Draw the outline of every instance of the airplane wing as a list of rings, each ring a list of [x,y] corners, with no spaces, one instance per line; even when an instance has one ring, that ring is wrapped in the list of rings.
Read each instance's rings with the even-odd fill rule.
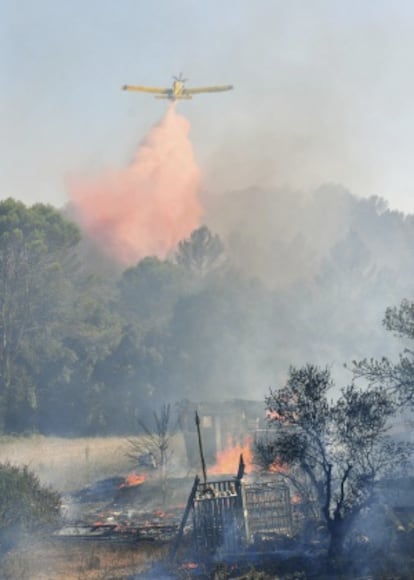
[[[133,91],[143,92],[157,94],[165,95],[168,94],[170,89],[164,88],[149,87],[143,86],[127,85],[122,86],[122,90]]]
[[[199,87],[193,88],[186,88],[183,90],[183,94],[190,94],[188,95],[202,93],[219,92],[231,90],[233,89],[233,85],[224,85],[220,86]]]

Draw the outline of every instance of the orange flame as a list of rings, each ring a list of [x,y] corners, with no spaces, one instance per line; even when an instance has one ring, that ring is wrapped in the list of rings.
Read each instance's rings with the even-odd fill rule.
[[[120,484],[119,488],[124,488],[136,486],[143,484],[146,479],[146,476],[141,474],[131,473],[125,478],[124,482]]]
[[[198,568],[198,564],[194,562],[186,562],[188,563],[183,563],[181,566],[182,569],[192,570]]]
[[[226,449],[222,451],[217,451],[217,461],[215,465],[208,470],[209,475],[233,475],[237,473],[239,463],[240,455],[243,454],[243,459],[245,464],[246,472],[254,471],[253,460],[253,452],[251,447],[252,441],[252,437],[247,437],[245,440],[243,445],[239,444],[232,444],[231,440],[229,441]]]
[[[155,512],[154,512],[157,517],[161,518],[165,518],[167,517],[167,513],[164,511],[160,509],[156,509]]]
[[[287,473],[288,471],[287,467],[279,463],[278,459],[276,458],[270,466],[269,465],[268,471],[272,473]]]

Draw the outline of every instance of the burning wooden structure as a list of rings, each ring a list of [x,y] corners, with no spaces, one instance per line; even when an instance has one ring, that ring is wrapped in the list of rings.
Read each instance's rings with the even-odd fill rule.
[[[198,446],[203,476],[203,482],[196,476],[187,504],[176,541],[171,552],[171,560],[174,559],[182,539],[186,523],[191,511],[192,517],[192,542],[194,552],[197,558],[205,560],[219,552],[239,551],[246,544],[248,536],[244,491],[242,482],[245,466],[242,455],[240,455],[238,472],[235,478],[212,481],[207,481],[207,472],[201,432],[201,422],[197,410],[195,416],[195,422],[198,439]]]
[[[200,426],[201,422],[198,413],[195,412],[195,421],[198,437],[198,444],[203,475],[203,482],[196,476],[187,504],[176,541],[171,552],[171,560],[174,560],[182,539],[187,521],[191,513],[192,525],[192,544],[194,556],[199,560],[206,560],[213,557],[239,554],[255,541],[267,539],[272,535],[292,535],[292,519],[289,487],[280,482],[264,482],[247,485],[242,481],[245,469],[243,455],[240,455],[238,471],[236,477],[216,480],[207,480],[207,472]]]
[[[207,402],[194,404],[186,400],[180,404],[179,421],[184,439],[187,457],[189,465],[193,467],[199,464],[199,450],[197,444],[196,427],[194,423],[194,407],[198,408],[200,415],[200,429],[202,434],[205,459],[212,466],[217,460],[217,454],[227,448],[230,440],[233,445],[242,445],[249,434],[253,434],[259,427],[264,426],[265,420],[262,402],[250,401],[238,399],[224,402]]]
[[[247,545],[249,536],[244,487],[240,478],[198,483],[192,504],[192,520],[193,526],[192,537],[195,554],[202,559],[213,555],[219,552],[227,553],[238,552]]]
[[[84,503],[83,521],[73,521],[60,530],[55,536],[62,540],[73,541],[84,540],[137,543],[142,542],[173,543],[170,555],[173,561],[180,546],[191,549],[191,558],[201,562],[212,561],[219,557],[227,558],[240,555],[264,540],[291,535],[292,523],[289,488],[274,476],[267,482],[246,483],[245,468],[253,470],[253,465],[245,464],[243,454],[239,454],[239,464],[237,473],[233,478],[224,471],[210,471],[208,478],[202,438],[202,421],[196,411],[195,423],[198,441],[199,460],[201,464],[202,478],[196,477],[183,515],[182,508],[170,506],[165,511],[148,509],[157,488],[156,482],[151,482],[147,473],[132,473],[124,478],[110,478],[100,481],[91,489],[81,490],[68,499],[68,508],[72,499],[77,504]],[[232,453],[224,469],[230,464],[236,467],[237,457]],[[94,495],[101,501],[97,506],[88,505]],[[180,488],[181,501],[186,500],[182,495],[183,485],[176,483]],[[237,446],[230,451],[237,453],[241,446]],[[222,474],[211,478],[212,473]],[[101,503],[110,501],[104,507]]]
[[[287,485],[283,483],[275,481],[267,481],[249,484],[245,486],[245,499],[248,518],[249,540],[252,542],[270,539],[276,536],[291,536],[293,532],[293,526],[290,491]]]
[[[223,557],[241,553],[253,544],[257,544],[283,536],[291,536],[293,532],[291,500],[288,486],[280,482],[270,481],[245,484],[242,480],[243,471],[239,469],[239,477],[202,482],[196,477],[186,508],[178,536],[171,553],[173,560],[180,545],[187,519],[191,521],[191,542],[194,557],[201,562],[219,556]]]

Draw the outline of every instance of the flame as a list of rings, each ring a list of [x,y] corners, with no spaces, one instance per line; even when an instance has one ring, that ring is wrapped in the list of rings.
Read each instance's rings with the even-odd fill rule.
[[[273,463],[268,467],[268,471],[272,473],[287,473],[288,471],[287,467],[283,465],[279,462],[277,458],[273,461]]]
[[[217,461],[215,465],[208,470],[209,475],[235,474],[237,471],[239,463],[240,455],[243,454],[243,459],[245,464],[246,472],[253,471],[254,469],[253,463],[252,438],[247,436],[243,445],[239,444],[232,444],[231,438],[228,442],[227,448],[225,450],[217,452]]]
[[[298,504],[302,502],[302,497],[298,494],[296,494],[291,497],[291,504]]]
[[[254,457],[252,447],[253,440],[251,436],[245,437],[244,444],[233,444],[231,438],[229,438],[226,449],[217,452],[217,460],[215,465],[208,469],[208,475],[234,475],[237,471],[239,464],[240,456],[242,453],[245,466],[246,473],[250,473],[256,469],[254,463]],[[282,465],[277,458],[276,458],[268,468],[268,472],[273,473],[288,473],[289,469],[286,465]]]
[[[120,484],[119,488],[124,488],[136,486],[143,484],[146,479],[146,476],[142,474],[131,473],[125,478],[124,482]]]
[[[164,511],[160,509],[156,509],[155,512],[154,512],[157,517],[161,518],[165,518],[167,517],[167,513]]]
[[[154,255],[163,258],[183,239],[199,226],[202,209],[198,196],[201,182],[201,172],[196,162],[192,145],[188,135],[191,124],[183,117],[177,113],[173,103],[158,125],[152,128],[138,149],[134,159],[128,167],[107,173],[96,179],[72,179],[69,185],[69,196],[73,204],[77,221],[90,237],[107,253],[125,266],[133,265],[145,256]]]
[[[198,568],[198,564],[194,562],[186,562],[188,563],[183,563],[181,566],[182,569],[185,569],[190,570]]]

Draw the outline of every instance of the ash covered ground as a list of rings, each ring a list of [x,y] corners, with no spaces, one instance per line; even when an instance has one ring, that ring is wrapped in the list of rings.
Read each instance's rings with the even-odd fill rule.
[[[144,472],[138,474],[132,473],[126,476],[114,476],[99,480],[92,484],[70,493],[64,495],[63,500],[64,526],[56,533],[61,539],[77,538],[106,539],[137,542],[141,540],[162,542],[171,540],[177,532],[192,481],[190,477],[179,477],[169,478],[166,484],[159,480],[156,473]]]

